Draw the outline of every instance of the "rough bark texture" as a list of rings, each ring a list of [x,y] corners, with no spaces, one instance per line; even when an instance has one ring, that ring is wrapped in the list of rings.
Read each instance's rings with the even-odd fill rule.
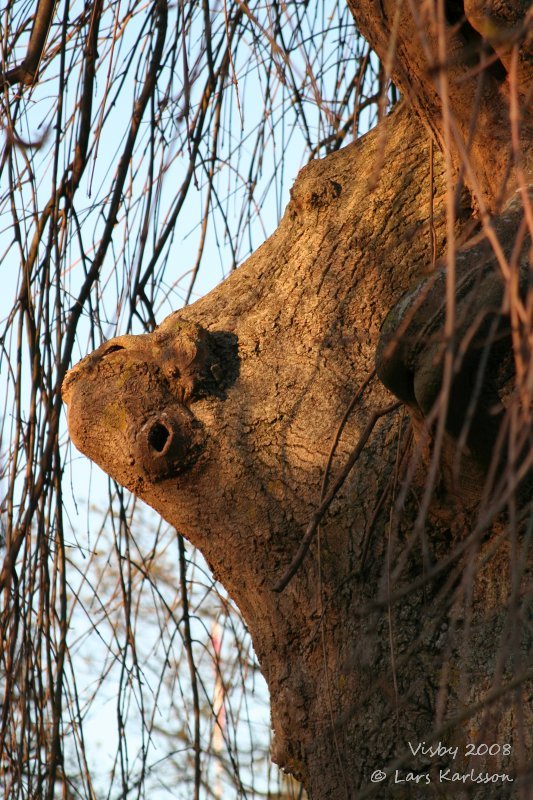
[[[347,0],[362,34],[369,39],[389,69],[389,73],[399,85],[443,149],[447,147],[456,169],[463,171],[474,196],[476,207],[498,210],[514,191],[517,181],[531,183],[533,172],[531,145],[533,130],[531,107],[533,43],[533,12],[529,0],[451,0],[425,3],[393,0]],[[522,100],[522,113],[520,123],[513,110],[514,101],[518,106]]]
[[[112,476],[150,504],[198,547],[244,613],[270,691],[277,763],[304,780],[311,798],[398,797],[525,798],[532,784],[525,765],[531,753],[530,701],[523,678],[532,652],[527,625],[527,564],[522,540],[510,535],[502,517],[489,526],[478,515],[495,436],[492,417],[481,403],[473,411],[479,427],[460,442],[468,406],[446,420],[440,468],[424,524],[421,517],[432,439],[424,422],[443,382],[438,356],[444,312],[432,292],[422,313],[414,302],[432,269],[432,224],[439,254],[446,246],[444,160],[436,151],[430,186],[429,134],[414,112],[405,105],[361,141],[302,169],[279,229],[240,269],[206,298],[166,319],[152,335],[114,339],[83,360],[67,377],[64,392],[73,442]],[[292,560],[321,498],[323,476],[336,432],[355,391],[373,371],[381,326],[392,308],[378,354],[378,371],[409,409],[398,410],[378,419],[368,443],[324,519],[319,533],[292,580],[281,593],[273,590]],[[491,304],[499,325],[504,286],[495,260],[478,245],[457,259],[457,271],[467,284],[457,303],[468,316]],[[376,378],[356,402],[335,452],[328,481],[331,486],[372,415],[394,399]],[[439,767],[466,774],[469,770],[508,773],[515,781],[484,785],[439,781]],[[457,756],[414,757],[408,746],[425,741],[460,748]],[[466,743],[510,744],[510,754],[465,759]],[[510,249],[520,214],[511,207],[502,218],[500,239]],[[504,407],[509,375],[504,370],[485,388]],[[407,464],[415,464],[400,515],[394,502]],[[394,769],[430,775],[431,783],[394,783]],[[470,224],[471,214],[466,193],[456,225],[457,237]],[[472,307],[472,270],[486,282]],[[393,349],[412,322],[417,334],[398,352]],[[371,772],[388,767],[384,783],[371,784]],[[488,354],[500,364],[506,360],[495,345]],[[461,397],[460,374],[450,396]],[[484,436],[491,438],[488,455],[483,448]],[[433,192],[434,216],[430,221],[429,201]],[[476,327],[470,341],[480,344]]]

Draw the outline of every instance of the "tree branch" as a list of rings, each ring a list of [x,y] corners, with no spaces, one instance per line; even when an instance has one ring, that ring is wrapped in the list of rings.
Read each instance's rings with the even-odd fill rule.
[[[7,71],[4,76],[4,82],[11,86],[17,83],[29,86],[35,82],[49,31],[51,26],[57,0],[39,0],[26,55],[22,63]]]

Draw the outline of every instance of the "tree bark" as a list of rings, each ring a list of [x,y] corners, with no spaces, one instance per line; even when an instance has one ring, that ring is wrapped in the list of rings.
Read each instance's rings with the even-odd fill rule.
[[[532,728],[526,681],[531,655],[525,542],[508,519],[519,510],[510,501],[507,520],[494,509],[483,495],[491,465],[476,448],[447,417],[434,485],[426,492],[433,463],[431,413],[417,395],[403,397],[395,382],[434,375],[435,350],[419,345],[426,329],[417,325],[417,341],[399,367],[385,346],[397,343],[410,324],[404,309],[438,271],[433,262],[433,241],[440,256],[450,236],[445,159],[430,149],[430,134],[413,109],[404,105],[360,141],[301,170],[279,229],[252,257],[207,297],[167,318],[151,335],[117,338],[96,350],[68,374],[64,387],[71,437],[78,448],[160,513],[200,549],[243,613],[271,694],[275,762],[303,780],[311,798],[414,797],[525,798],[532,782],[527,770]],[[375,424],[348,477],[328,509],[296,573],[282,591],[277,591],[322,500],[373,418]],[[494,256],[481,255],[479,242],[457,258],[458,277],[479,266],[491,289],[464,294],[478,296],[474,317],[496,286],[506,289]],[[395,399],[372,373],[382,325],[391,309],[389,338],[382,339],[378,370],[383,377],[392,363],[392,387],[405,405],[380,416]],[[458,239],[472,232],[471,196],[464,192],[453,232]],[[513,777],[493,783],[449,782],[451,773],[468,774],[470,770]],[[510,210],[497,231],[509,254],[520,213]],[[355,393],[368,379],[346,422],[325,478],[326,467],[339,426]],[[441,330],[442,314],[429,290],[429,311],[419,312]],[[458,749],[456,754],[411,752],[422,742]],[[494,745],[490,756],[465,757],[469,743]],[[496,200],[488,178],[475,202]],[[358,3],[361,13],[380,19],[376,3]],[[388,774],[382,783],[371,783],[371,774],[381,768]],[[416,784],[395,782],[411,773],[422,776]],[[491,485],[499,486],[497,464]],[[461,394],[456,380],[450,394]],[[502,394],[505,378],[494,389]]]
[[[474,205],[479,212],[500,210],[519,185],[531,184],[533,177],[531,145],[533,130],[531,95],[533,84],[533,12],[527,0],[465,0],[439,0],[433,3],[398,2],[394,0],[347,0],[361,32],[372,44],[384,62],[389,74],[400,87],[435,138],[444,153],[448,153],[455,169],[463,175],[472,193]]]

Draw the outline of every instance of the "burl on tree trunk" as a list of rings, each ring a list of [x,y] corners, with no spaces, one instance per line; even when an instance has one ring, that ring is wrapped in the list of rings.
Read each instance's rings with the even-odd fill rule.
[[[531,142],[528,18],[525,4],[481,3],[461,4],[372,3],[353,4],[354,15],[415,107],[405,104],[360,141],[301,170],[279,229],[243,266],[207,297],[167,318],[151,335],[118,337],[97,349],[68,374],[64,388],[71,437],[78,448],[162,515],[200,549],[243,613],[271,694],[275,761],[303,780],[311,798],[420,797],[526,798],[531,790],[531,636],[526,617],[532,588],[527,586],[531,305],[527,298],[527,187]],[[317,526],[316,512],[352,455],[353,467]],[[444,45],[437,34],[440,8],[445,10]],[[462,176],[467,187],[455,204],[454,191]],[[371,783],[373,770],[386,770],[384,782]],[[445,152],[430,150],[430,129]],[[475,783],[477,774],[497,776],[493,783]],[[510,128],[511,109],[522,109]],[[508,11],[505,28],[496,15]],[[310,548],[300,549],[307,530]],[[458,239],[469,239],[456,254]],[[437,755],[426,748],[441,743]]]

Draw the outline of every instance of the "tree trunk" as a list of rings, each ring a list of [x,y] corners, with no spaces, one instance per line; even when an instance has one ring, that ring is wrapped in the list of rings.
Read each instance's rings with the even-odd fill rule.
[[[348,0],[348,4],[363,35],[370,41],[384,61],[391,77],[396,81],[454,166],[464,177],[472,193],[476,210],[483,215],[485,210],[499,210],[519,184],[532,183],[533,174],[531,93],[533,89],[533,16],[528,0],[439,0],[433,4],[393,0]]]
[[[71,435],[76,446],[160,513],[200,549],[243,613],[271,694],[275,762],[303,780],[311,798],[424,797],[525,798],[528,791],[527,758],[531,753],[531,718],[525,679],[532,650],[527,637],[526,548],[509,519],[518,510],[509,502],[508,518],[498,517],[483,494],[488,472],[497,487],[502,464],[492,469],[469,438],[462,442],[452,422],[445,418],[441,448],[432,449],[431,409],[395,387],[398,370],[390,349],[410,326],[404,311],[433,273],[433,241],[441,255],[450,236],[444,159],[437,149],[431,156],[429,133],[412,109],[404,105],[360,141],[301,170],[279,229],[243,266],[204,299],[168,318],[151,335],[117,338],[98,349],[69,373],[64,386]],[[309,523],[359,441],[361,446],[353,469],[333,500],[292,579],[279,591]],[[493,258],[480,264],[479,243],[456,260],[459,276],[479,267],[491,286],[504,286]],[[377,372],[386,380],[390,363],[395,367],[391,387],[405,404],[391,408],[394,398],[372,374],[382,325],[392,307],[392,334],[382,340]],[[419,324],[415,364],[409,344],[405,370],[426,376],[437,358],[433,349],[421,350]],[[465,192],[453,233],[458,237],[471,228],[469,197]],[[436,285],[421,313],[440,331],[444,312],[435,309]],[[330,467],[325,468],[340,424],[356,391],[365,384],[341,433]],[[509,211],[500,233],[512,245],[517,215]],[[493,746],[489,755],[467,758],[467,743]],[[491,783],[475,783],[476,773],[504,776]],[[381,769],[387,774],[383,782],[371,783],[372,772]],[[484,288],[474,312],[487,304]],[[456,379],[449,396],[462,396]],[[481,197],[495,197],[485,182]],[[467,776],[450,783],[452,772]],[[426,748],[441,743],[437,754]]]

